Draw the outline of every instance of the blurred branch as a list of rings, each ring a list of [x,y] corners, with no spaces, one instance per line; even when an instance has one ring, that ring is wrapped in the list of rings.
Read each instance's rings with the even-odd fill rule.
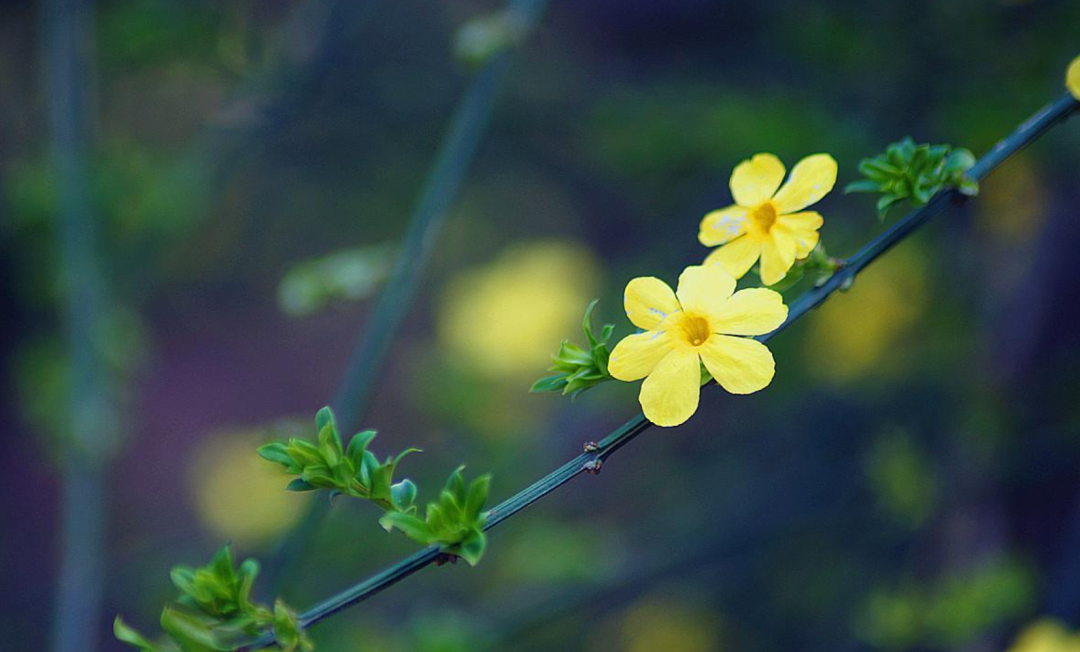
[[[90,193],[86,155],[89,149],[88,86],[91,79],[88,63],[92,48],[91,6],[83,0],[49,0],[43,4],[44,50],[52,160],[57,176],[60,207],[58,233],[65,303],[65,317],[71,372],[70,403],[67,439],[58,443],[63,477],[60,569],[57,583],[52,647],[55,652],[91,652],[97,648],[104,577],[102,553],[105,527],[105,466],[116,446],[117,413],[109,394],[110,375],[101,353],[105,313],[104,282],[96,260],[96,217]]]
[[[777,330],[755,339],[767,342],[822,303],[836,291],[850,288],[858,273],[950,205],[963,202],[965,197],[955,190],[940,192],[926,205],[910,213],[855,253],[839,271],[819,286],[807,291],[790,305],[788,318]],[[638,414],[599,442],[586,444],[585,451],[551,473],[492,509],[485,529],[489,530],[538,501],[581,474],[599,472],[604,461],[651,426],[642,414]],[[322,602],[300,616],[301,625],[308,627],[348,607],[364,601],[438,560],[441,555],[437,545],[419,551],[372,577]],[[974,180],[981,181],[1001,163],[1080,109],[1080,102],[1067,93],[1038,112],[990,150],[968,173]],[[267,634],[252,645],[240,649],[258,649],[274,643],[272,635]]]
[[[332,404],[344,432],[355,431],[374,397],[378,382],[396,333],[411,307],[449,209],[455,200],[484,133],[513,59],[514,48],[508,47],[492,55],[476,76],[457,107],[441,143],[412,216],[392,270],[369,319],[354,348]],[[270,584],[274,586],[290,564],[295,564],[328,508],[327,501],[314,501],[306,516],[288,533],[267,565],[272,577]],[[506,10],[509,20],[526,34],[535,24],[549,0],[510,0]]]

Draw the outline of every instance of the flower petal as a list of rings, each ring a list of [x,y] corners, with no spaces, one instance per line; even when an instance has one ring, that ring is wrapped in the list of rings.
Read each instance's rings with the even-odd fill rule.
[[[735,278],[721,266],[690,266],[685,269],[680,276],[676,294],[684,311],[697,313],[710,317],[718,313],[721,307],[734,291],[736,286]]]
[[[779,216],[773,228],[779,227],[785,229],[796,240],[797,246],[796,257],[800,259],[804,258],[812,251],[819,241],[819,235],[817,231],[823,224],[823,217],[818,212],[803,212]]]
[[[675,294],[667,284],[655,277],[639,277],[631,280],[626,287],[624,294],[624,306],[627,316],[634,325],[644,330],[653,330],[671,313],[679,311],[680,307]]]
[[[761,390],[771,382],[775,372],[775,364],[772,354],[765,345],[753,339],[714,334],[699,351],[706,368],[716,381],[727,391],[734,394],[748,394]]]
[[[770,232],[769,236],[762,246],[760,273],[762,281],[765,285],[773,285],[782,280],[794,263],[798,249],[798,244],[792,233],[784,229],[774,227]]]
[[[808,211],[777,216],[777,223],[786,227],[792,230],[816,230],[820,229],[824,222],[823,218],[818,212]]]
[[[787,317],[788,309],[779,293],[765,288],[753,288],[738,291],[724,303],[719,313],[710,323],[715,333],[731,335],[761,335],[771,332],[780,326]]]
[[[744,235],[713,251],[704,261],[704,265],[709,266],[717,265],[722,267],[737,279],[745,275],[758,259],[761,253],[761,243],[749,235]]]
[[[739,163],[733,171],[730,181],[730,187],[733,198],[738,205],[749,207],[753,207],[773,197],[783,180],[785,169],[783,165],[776,156],[766,153],[761,153]]]
[[[735,204],[726,208],[710,212],[702,220],[699,230],[699,241],[706,246],[715,246],[724,244],[746,233],[749,209]]]
[[[643,383],[639,395],[639,399],[645,415],[654,424],[665,427],[676,426],[686,421],[696,411],[699,401],[701,379],[699,357],[695,352],[685,349],[674,349],[664,357]]]
[[[780,215],[793,213],[819,201],[834,187],[837,175],[837,163],[829,154],[816,154],[803,159],[794,167],[788,180],[775,196],[773,202]]]
[[[627,336],[622,339],[611,352],[608,364],[608,371],[615,378],[622,381],[635,381],[645,377],[654,371],[657,365],[674,347],[674,339],[665,331],[651,331]]]

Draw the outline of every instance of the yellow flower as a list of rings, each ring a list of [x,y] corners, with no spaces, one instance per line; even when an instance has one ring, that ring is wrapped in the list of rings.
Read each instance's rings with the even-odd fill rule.
[[[684,422],[697,410],[701,382],[700,363],[724,389],[735,394],[748,394],[767,387],[774,375],[774,360],[768,348],[758,341],[743,336],[761,335],[776,329],[786,319],[787,309],[779,293],[763,288],[744,289],[734,294],[736,280],[720,267],[691,266],[682,272],[676,293],[664,282],[651,276],[632,279],[625,289],[624,306],[630,321],[645,332],[628,336],[618,343],[611,354],[608,368],[613,377],[625,381],[644,379],[639,398],[646,417],[658,426],[675,426]]]
[[[763,153],[741,162],[734,170],[730,180],[730,187],[735,205],[708,213],[702,220],[699,233],[699,241],[706,246],[722,246],[707,257],[705,265],[719,264],[737,278],[741,278],[760,258],[761,279],[765,285],[774,285],[784,277],[796,259],[806,258],[817,244],[823,219],[818,212],[799,212],[821,199],[834,187],[837,174],[837,163],[829,154],[817,154],[804,158],[793,168],[786,184],[781,187],[786,169],[775,155]]]
[[[1070,63],[1070,65],[1067,71],[1066,78],[1066,85],[1068,89],[1075,98],[1080,102],[1080,55]]]
[[[1047,618],[1042,618],[1027,626],[1018,636],[1012,647],[1009,648],[1009,652],[1080,652],[1080,636],[1070,633],[1060,622]]]
[[[593,295],[600,271],[593,254],[586,246],[567,241],[546,240],[511,245],[494,261],[484,266],[457,274],[448,284],[438,319],[440,341],[449,361],[478,379],[519,382],[549,364],[551,341],[558,341],[581,320],[581,310]],[[478,325],[482,325],[483,335],[478,337]]]
[[[253,452],[266,438],[262,431],[219,432],[198,443],[190,463],[189,488],[199,517],[214,537],[229,540],[245,547],[257,546],[271,541],[299,521],[306,508],[307,498],[281,489],[287,480],[282,469],[268,464]]]

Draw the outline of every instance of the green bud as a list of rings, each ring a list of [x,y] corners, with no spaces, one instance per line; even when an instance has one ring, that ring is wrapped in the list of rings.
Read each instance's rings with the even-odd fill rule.
[[[529,391],[534,393],[560,391],[573,399],[583,392],[597,385],[612,379],[607,369],[610,352],[608,344],[614,330],[614,324],[604,324],[598,337],[592,330],[591,316],[599,300],[594,300],[588,306],[583,317],[582,326],[588,345],[584,348],[568,341],[563,341],[558,352],[552,358],[553,365],[548,370],[558,372],[554,375],[542,378],[534,383]]]
[[[909,136],[888,146],[884,152],[873,158],[865,159],[859,163],[858,168],[865,178],[848,184],[845,189],[846,193],[865,192],[882,194],[876,204],[880,219],[884,220],[891,208],[905,201],[916,207],[927,204],[933,196],[944,189],[955,189],[968,197],[978,193],[978,184],[966,174],[975,163],[975,157],[969,150],[961,148],[954,149],[949,145],[916,144]]]

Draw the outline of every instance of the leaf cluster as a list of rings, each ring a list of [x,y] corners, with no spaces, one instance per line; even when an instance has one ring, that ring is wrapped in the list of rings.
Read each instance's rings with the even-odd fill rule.
[[[597,385],[613,379],[608,371],[608,363],[610,355],[609,341],[614,329],[614,324],[604,324],[598,337],[594,335],[590,318],[599,300],[595,300],[590,303],[585,312],[582,323],[582,329],[586,337],[587,347],[581,347],[567,340],[563,341],[558,352],[552,356],[553,364],[549,369],[557,374],[537,380],[529,390],[534,393],[561,391],[564,396],[568,394],[574,399],[583,392]]]
[[[436,501],[427,504],[424,518],[419,517],[416,503],[417,485],[408,478],[394,483],[394,474],[400,461],[407,455],[420,449],[410,448],[396,456],[380,461],[368,446],[375,436],[375,431],[363,431],[353,436],[347,447],[343,447],[331,408],[325,406],[316,414],[317,444],[296,438],[264,445],[257,450],[264,459],[284,466],[287,473],[298,475],[287,487],[291,491],[329,490],[334,495],[342,494],[372,502],[387,512],[379,522],[389,532],[395,527],[422,545],[438,545],[443,552],[463,558],[474,566],[478,562],[486,549],[486,538],[483,531],[487,516],[481,512],[489,494],[490,474],[476,478],[466,489],[461,466],[453,472]]]
[[[269,461],[283,465],[288,473],[299,476],[286,486],[289,491],[307,491],[322,489],[370,501],[389,511],[415,512],[414,503],[417,490],[415,484],[407,479],[397,483],[393,482],[394,473],[402,458],[420,449],[410,448],[381,462],[368,447],[376,435],[376,431],[368,430],[355,434],[344,448],[331,408],[325,406],[316,414],[317,444],[293,437],[286,442],[274,442],[259,447],[258,454]]]
[[[267,630],[273,631],[277,647],[288,652],[312,652],[314,646],[298,622],[296,614],[279,599],[272,608],[255,603],[251,597],[252,588],[259,571],[258,561],[248,558],[236,568],[230,546],[226,545],[219,550],[208,565],[201,567],[177,566],[171,570],[171,580],[179,592],[177,599],[164,607],[159,621],[167,639],[160,641],[150,641],[118,617],[114,620],[114,633],[117,639],[144,652],[220,652],[250,644]]]
[[[916,144],[909,136],[888,146],[882,154],[861,160],[858,169],[867,178],[847,184],[845,193],[862,192],[881,193],[877,206],[879,217],[882,221],[894,205],[907,200],[914,207],[925,205],[938,192],[944,188],[955,188],[964,195],[973,196],[978,195],[978,182],[966,174],[975,163],[975,157],[969,150],[945,145]]]
[[[452,473],[436,501],[427,504],[423,520],[413,513],[389,512],[380,519],[380,523],[388,532],[396,527],[415,541],[428,545],[438,544],[442,551],[462,558],[471,565],[477,565],[486,547],[486,537],[484,530],[487,520],[487,515],[483,508],[487,500],[491,477],[489,473],[476,478],[466,487],[461,466]]]

